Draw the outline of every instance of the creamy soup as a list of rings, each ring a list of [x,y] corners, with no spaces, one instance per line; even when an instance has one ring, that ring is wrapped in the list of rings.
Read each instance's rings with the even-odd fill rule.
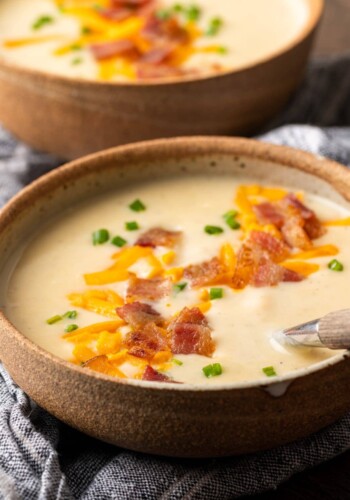
[[[212,177],[176,178],[142,183],[121,189],[69,210],[60,218],[43,227],[28,245],[22,249],[6,289],[2,289],[2,304],[7,315],[17,328],[35,343],[52,353],[88,368],[117,376],[202,384],[216,384],[274,377],[317,363],[336,354],[333,350],[284,346],[274,340],[274,332],[319,317],[331,311],[349,307],[350,231],[350,213],[343,208],[325,199],[306,193],[291,193],[279,187],[256,186],[248,178],[239,186],[233,177]]]
[[[171,0],[122,0],[118,2],[109,0],[0,0],[0,57],[20,65],[51,73],[77,78],[125,81],[203,75],[246,67],[279,52],[294,41],[305,27],[309,16],[310,5],[304,0],[231,0],[201,0],[195,3],[186,1],[178,3]]]

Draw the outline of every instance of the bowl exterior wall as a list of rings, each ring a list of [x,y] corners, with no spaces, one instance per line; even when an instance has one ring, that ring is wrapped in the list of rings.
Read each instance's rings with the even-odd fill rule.
[[[286,52],[265,62],[240,71],[202,80],[154,85],[107,85],[56,78],[52,76],[25,70],[0,63],[0,121],[19,138],[35,148],[59,155],[63,158],[72,158],[114,146],[149,139],[177,136],[196,135],[246,135],[257,131],[281,110],[295,90],[303,76],[315,32],[315,28],[307,37]]]
[[[91,378],[84,373],[49,361],[38,352],[25,349],[4,324],[0,321],[0,353],[5,366],[19,386],[41,406],[58,418],[76,429],[107,442],[138,451],[169,456],[188,457],[216,457],[255,452],[283,444],[306,436],[329,424],[343,414],[350,406],[350,394],[348,390],[348,382],[350,375],[350,360],[346,359],[334,366],[293,381],[283,396],[274,398],[264,389],[259,387],[236,390],[215,390],[208,396],[207,391],[175,391],[170,389],[156,390],[108,381],[98,377],[91,384]]]

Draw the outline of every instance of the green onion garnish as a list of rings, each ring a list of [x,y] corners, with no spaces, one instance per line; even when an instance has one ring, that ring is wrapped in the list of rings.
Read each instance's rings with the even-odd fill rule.
[[[109,240],[110,236],[108,230],[104,229],[99,229],[92,234],[92,237],[93,245],[100,245],[105,243]]]
[[[146,210],[146,206],[143,204],[141,200],[138,199],[129,205],[129,207],[130,209],[136,212],[140,212]]]
[[[336,259],[334,259],[328,264],[328,268],[333,271],[340,272],[344,270],[344,265]]]
[[[78,44],[74,44],[70,46],[70,50],[73,51],[77,51],[82,49],[82,46]]]
[[[190,21],[194,21],[198,20],[201,15],[201,10],[199,6],[195,5],[192,5],[188,7],[186,11],[186,16],[189,22]]]
[[[76,58],[72,60],[71,63],[71,64],[75,66],[76,65],[80,65],[83,61],[83,59],[81,58]]]
[[[204,374],[207,378],[209,378],[223,374],[222,373],[222,367],[220,363],[215,363],[206,366],[202,368],[202,370]]]
[[[56,315],[46,320],[46,323],[50,325],[54,324],[62,320],[64,318],[60,315]]]
[[[138,230],[139,228],[139,226],[137,222],[136,221],[132,221],[130,222],[126,222],[125,225],[126,230],[131,231]]]
[[[184,290],[187,286],[187,282],[182,282],[184,283],[178,283],[174,285],[173,284],[173,289],[175,293],[178,293]]]
[[[206,225],[204,229],[205,232],[210,235],[214,235],[223,233],[223,229],[221,227],[217,226]]]
[[[92,29],[91,28],[87,26],[83,26],[81,30],[81,33],[84,35],[90,34],[92,33]]]
[[[223,298],[223,288],[211,288],[209,293],[210,299],[211,300],[219,299]]]
[[[54,18],[52,16],[44,15],[40,17],[32,24],[32,29],[34,30],[38,30],[45,26],[46,25],[51,24],[54,22]]]
[[[211,18],[209,25],[208,30],[207,28],[206,35],[209,36],[214,36],[218,34],[223,25],[223,21],[222,18],[216,17],[212,19]]]
[[[183,364],[183,362],[182,361],[175,358],[172,359],[173,363],[174,363],[179,366],[182,366]]]
[[[173,7],[173,11],[177,13],[181,13],[184,12],[185,8],[182,4],[175,4]]]
[[[67,326],[65,330],[65,332],[67,332],[68,333],[73,331],[79,328],[78,325],[74,324],[71,324]]]
[[[122,247],[127,244],[127,241],[123,238],[119,236],[115,236],[111,241],[112,244],[118,247]]]
[[[218,46],[217,48],[217,52],[220,54],[225,55],[228,53],[228,48],[224,46]]]
[[[238,213],[236,210],[230,210],[223,215],[223,218],[228,226],[232,229],[235,230],[239,229],[241,227],[240,223],[236,220]]]
[[[63,318],[75,319],[76,318],[78,314],[76,310],[71,310],[73,311],[67,311],[63,316]]]
[[[262,368],[263,373],[268,377],[277,376],[277,374],[273,366],[270,366]]]
[[[172,11],[169,9],[158,9],[155,14],[157,18],[164,21],[170,19],[172,15]]]

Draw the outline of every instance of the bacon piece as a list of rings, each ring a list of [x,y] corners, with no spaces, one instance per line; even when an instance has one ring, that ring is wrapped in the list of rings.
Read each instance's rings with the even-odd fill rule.
[[[132,277],[129,281],[129,285],[127,291],[127,297],[135,300],[142,299],[155,301],[160,299],[169,294],[171,287],[171,283],[169,279],[158,278],[150,279],[143,279]]]
[[[234,289],[242,289],[246,287],[250,282],[253,275],[257,268],[259,260],[261,256],[262,252],[258,248],[254,248],[245,243],[238,249],[237,258],[237,262],[234,274],[232,280],[232,285]]]
[[[148,304],[143,303],[139,302],[133,302],[125,305],[116,309],[117,314],[128,324],[134,328],[137,329],[144,326],[146,324],[151,322],[157,325],[161,325],[164,321],[162,317],[153,307]]]
[[[142,380],[150,381],[167,382],[172,382],[172,381],[169,377],[164,374],[159,373],[159,372],[154,369],[149,365],[146,368],[144,373],[142,377]]]
[[[148,64],[157,65],[163,63],[169,57],[173,50],[173,47],[169,45],[170,46],[158,47],[157,47],[147,52],[142,56],[140,60],[140,64]]]
[[[171,336],[171,349],[174,354],[197,354],[205,356],[211,356],[215,349],[215,345],[211,337],[211,330],[205,317],[199,309],[195,307],[191,309],[185,307],[180,313],[176,319],[169,324],[168,331]]]
[[[110,8],[108,9],[104,9],[99,11],[99,14],[105,18],[110,20],[117,21],[122,21],[133,15],[133,10],[129,8]]]
[[[274,236],[266,232],[253,230],[250,234],[248,242],[252,245],[258,245],[262,249],[266,251],[274,262],[279,262],[284,260],[288,257],[290,253],[289,249],[285,243]]]
[[[178,231],[170,231],[159,227],[156,227],[151,229],[140,235],[138,239],[135,244],[136,245],[144,247],[150,247],[154,248],[158,246],[170,247],[174,247],[179,241],[182,233]]]
[[[283,236],[286,242],[290,247],[295,248],[299,248],[303,250],[308,250],[312,247],[312,243],[309,237],[304,229],[304,221],[299,214],[295,213],[296,214],[291,214],[287,217],[284,225],[281,230]]]
[[[282,204],[287,207],[292,208],[299,214],[302,219],[304,223],[303,228],[307,235],[311,239],[316,239],[320,237],[325,234],[326,230],[322,225],[315,213],[300,201],[293,193],[289,193],[282,201]]]
[[[250,284],[256,287],[275,286],[282,281],[297,282],[301,281],[305,278],[297,273],[293,271],[287,269],[275,263],[267,257],[262,257],[259,262],[257,269],[254,273],[251,279]]]
[[[271,203],[265,202],[253,206],[254,213],[257,217],[260,224],[272,224],[279,228],[283,226],[284,222],[284,218],[283,214],[279,211],[277,207]]]
[[[157,352],[169,349],[168,342],[166,336],[166,332],[153,323],[148,323],[142,330],[132,331],[127,334],[124,340],[124,344],[128,349],[129,354],[138,357],[150,360]]]
[[[203,262],[199,264],[187,266],[184,270],[184,277],[190,280],[193,286],[203,286],[209,284],[214,283],[220,280],[224,275],[226,270],[224,266],[218,258],[214,256],[211,260]]]
[[[172,17],[166,21],[158,19],[155,15],[148,18],[148,19],[143,29],[141,34],[147,39],[158,45],[162,45],[167,44],[171,42],[178,44],[188,43],[189,39],[189,35],[187,31],[181,26],[175,17]]]
[[[110,58],[118,55],[135,52],[137,49],[133,42],[127,39],[123,39],[121,40],[90,45],[90,49],[94,57],[98,60],[102,60]]]

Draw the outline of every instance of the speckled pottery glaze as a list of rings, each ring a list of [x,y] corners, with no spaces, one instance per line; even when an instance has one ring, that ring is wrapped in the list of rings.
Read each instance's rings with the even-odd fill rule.
[[[61,420],[87,434],[122,447],[154,454],[182,457],[215,457],[254,452],[276,446],[305,436],[331,423],[350,408],[350,394],[348,388],[350,365],[348,356],[342,354],[307,368],[273,380],[226,384],[213,387],[120,380],[79,367],[52,355],[35,345],[13,326],[2,312],[0,318],[0,356],[5,366],[16,382],[34,401]],[[289,148],[261,143],[247,139],[195,137],[146,142],[107,150],[70,163],[42,177],[13,198],[0,213],[0,279],[6,279],[8,271],[6,263],[13,252],[40,223],[58,214],[66,207],[119,186],[154,177],[185,176],[196,174],[247,176],[277,184],[282,184],[319,194],[345,206],[350,207],[350,171],[331,161]]]
[[[239,70],[234,70],[208,77],[196,78],[172,79],[151,83],[110,83],[67,78],[20,67],[0,59],[0,121],[19,138],[35,148],[53,153],[65,158],[73,158],[107,148],[136,141],[168,137],[202,134],[209,135],[245,135],[255,132],[281,110],[293,93],[303,77],[315,33],[320,21],[324,5],[323,0],[305,0],[310,6],[310,16],[304,28],[289,46],[258,63]]]

